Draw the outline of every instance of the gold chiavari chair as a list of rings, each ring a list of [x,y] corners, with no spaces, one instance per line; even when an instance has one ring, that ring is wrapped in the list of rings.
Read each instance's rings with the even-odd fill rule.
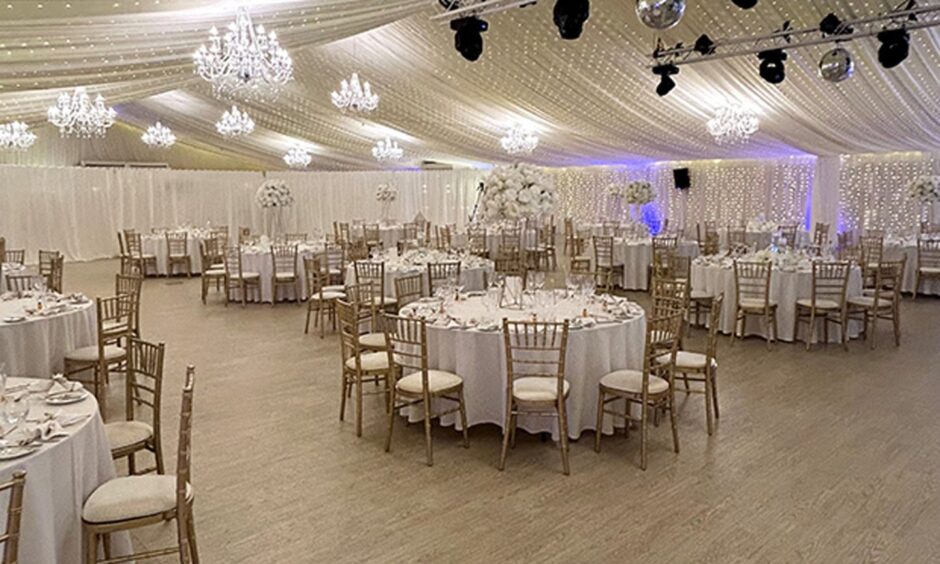
[[[504,227],[499,235],[498,250],[499,257],[520,256],[522,252],[522,231],[517,227]]]
[[[357,240],[346,244],[344,251],[347,260],[352,261],[364,261],[370,259],[370,249],[363,240]]]
[[[653,254],[654,256],[658,253],[667,252],[677,252],[678,246],[678,236],[661,235],[651,238]]]
[[[284,242],[289,245],[301,243],[305,243],[308,239],[308,233],[286,233],[284,236]]]
[[[6,261],[6,241],[4,237],[0,237],[0,265]],[[122,253],[123,255],[123,242],[122,244]]]
[[[363,226],[363,241],[371,253],[371,249],[383,247],[380,234],[380,226],[377,224],[367,224]]]
[[[36,277],[34,274],[11,274],[6,276],[6,291],[21,293],[31,290]]]
[[[523,289],[527,287],[528,270],[520,257],[510,257],[508,258],[498,258],[494,260],[494,271],[496,274],[508,277],[518,277],[522,279]]]
[[[712,300],[708,314],[709,323],[706,349],[704,353],[688,351],[681,349],[676,352],[675,367],[676,379],[683,381],[686,394],[700,393],[705,396],[707,431],[709,435],[713,434],[714,420],[719,418],[717,375],[718,364],[717,359],[718,339],[721,311],[724,300],[724,294],[720,294],[716,299]],[[671,359],[671,354],[665,353],[656,358],[658,364],[668,364]],[[704,389],[694,389],[689,385],[701,383]]]
[[[823,249],[827,247],[829,243],[830,224],[826,223],[817,222],[814,227],[813,240],[813,245],[819,249]]]
[[[46,278],[46,285],[49,290],[59,293],[63,293],[64,258],[64,257],[58,254],[57,256],[53,258],[50,266],[51,268]]]
[[[127,253],[129,259],[135,268],[144,276],[146,276],[152,273],[156,275],[158,271],[157,266],[156,255],[144,254],[142,244],[142,236],[138,233],[131,231],[125,231],[124,236]]]
[[[38,250],[38,269],[40,276],[48,278],[51,272],[53,260],[62,254],[58,251],[52,251]]]
[[[448,284],[455,286],[459,285],[461,272],[461,261],[446,261],[448,262],[430,263],[427,264],[428,285],[428,294],[433,296],[437,287]]]
[[[729,248],[739,245],[747,246],[747,235],[746,226],[742,225],[734,226],[729,225],[727,228],[728,244]]]
[[[576,233],[574,224],[574,220],[570,217],[565,217],[563,226],[564,234],[564,248],[563,250],[566,256],[575,256],[575,245]]]
[[[321,265],[327,272],[329,277],[328,280],[330,286],[344,286],[346,271],[346,258],[345,248],[341,245],[328,245],[321,254]]]
[[[225,301],[226,307],[233,299],[233,292],[239,291],[243,308],[247,303],[249,289],[254,293],[259,301],[261,300],[261,275],[257,272],[244,271],[242,265],[242,255],[240,246],[230,246],[225,249]]]
[[[354,284],[346,288],[347,301],[355,307],[359,320],[358,328],[359,332],[358,339],[360,348],[369,351],[385,351],[386,343],[383,326],[384,318],[377,305],[376,286],[369,282],[361,284]],[[423,278],[421,274],[414,275]]]
[[[616,275],[613,262],[613,236],[594,236],[593,241],[595,270],[599,272],[609,272],[611,280],[616,280]]]
[[[678,430],[674,394],[674,377],[679,340],[675,337],[681,334],[684,311],[680,309],[663,309],[647,321],[647,328],[643,368],[639,371],[626,369],[612,372],[601,378],[599,387],[595,441],[595,451],[600,452],[601,435],[603,427],[603,416],[607,414],[625,420],[625,433],[628,434],[631,421],[639,423],[641,432],[640,468],[646,471],[649,416],[661,410],[669,411],[675,454],[679,452]],[[621,400],[625,402],[624,412],[607,409],[607,405]],[[639,405],[640,418],[631,414],[631,405]]]
[[[792,341],[797,342],[799,325],[807,323],[807,332],[805,336],[806,349],[810,350],[818,320],[823,322],[823,342],[828,344],[828,328],[831,323],[840,326],[843,347],[848,351],[847,310],[846,292],[852,266],[846,262],[813,262],[813,272],[811,297],[797,299]]]
[[[238,244],[241,245],[250,244],[253,238],[251,228],[249,227],[239,227],[238,234]]]
[[[219,238],[213,237],[200,241],[200,255],[202,267],[201,280],[201,294],[202,304],[206,303],[209,287],[214,281],[217,293],[225,280],[225,264],[224,247]]]
[[[346,298],[345,293],[332,289],[327,285],[328,275],[322,266],[320,260],[310,257],[304,257],[304,264],[307,286],[308,304],[305,325],[305,334],[309,334],[310,318],[314,316],[314,326],[319,325],[321,340],[324,336],[327,319],[331,321],[334,331],[336,327],[336,304],[337,300]]]
[[[399,277],[395,279],[396,296],[399,308],[401,308],[420,299],[423,294],[423,277],[421,273],[415,273],[415,274]]]
[[[875,230],[868,230],[866,234],[859,239],[862,252],[862,262],[864,282],[865,288],[870,288],[874,283],[875,272],[882,261],[884,247],[883,243],[884,239],[882,235],[875,234],[875,235],[868,234]]]
[[[450,226],[448,225],[440,225],[436,227],[436,234],[437,248],[444,251],[452,249],[452,240]]]
[[[118,296],[96,299],[97,344],[68,351],[65,356],[64,367],[65,376],[70,377],[89,370],[93,370],[93,392],[101,406],[100,410],[103,420],[107,413],[107,395],[105,388],[110,371],[114,368],[121,369],[127,358],[127,352],[123,347],[133,335],[134,321],[136,314],[136,303],[132,295],[118,295]]]
[[[19,562],[18,551],[20,536],[24,494],[27,473],[22,470],[15,470],[12,474],[12,479],[0,485],[0,495],[8,495],[6,522],[6,529],[0,537],[0,543],[4,543],[2,564],[15,564]]]
[[[841,261],[843,261],[863,267],[864,263],[863,249],[858,245],[845,245],[838,248],[837,258]]]
[[[866,296],[855,296],[848,299],[848,320],[859,320],[863,322],[865,339],[870,341],[871,348],[875,349],[875,327],[878,320],[888,320],[892,321],[896,346],[900,346],[901,331],[900,326],[900,295],[906,263],[906,257],[899,261],[881,262],[875,270],[874,276],[875,280],[873,294]]]
[[[799,224],[786,224],[784,225],[779,225],[778,228],[780,235],[784,240],[784,245],[789,248],[795,248],[799,245],[797,240],[799,229]]]
[[[21,249],[17,250],[5,250],[3,262],[5,263],[19,265],[21,266],[25,264],[25,259],[26,253],[25,249]]]
[[[409,241],[417,241],[418,237],[418,227],[416,223],[410,222],[412,223],[404,223],[402,227],[402,239]]]
[[[369,351],[360,344],[360,327],[362,318],[356,305],[340,298],[336,304],[340,324],[342,372],[343,385],[341,394],[340,421],[344,421],[347,397],[355,391],[356,399],[356,437],[362,437],[363,395],[380,393],[385,395],[385,408],[389,409],[390,390],[389,386],[391,367],[387,353],[383,351]],[[363,389],[364,383],[384,384],[384,389],[377,392],[368,392]]]
[[[155,344],[132,338],[127,342],[127,374],[125,384],[125,410],[126,420],[105,423],[105,430],[113,459],[118,460],[124,458],[128,458],[128,470],[130,475],[145,474],[154,471],[158,474],[164,474],[160,421],[165,347],[163,343]],[[149,451],[154,457],[155,464],[153,468],[137,470],[136,453]],[[149,411],[150,424],[144,420],[144,410]]]
[[[572,258],[569,270],[569,275],[571,282],[580,286],[585,282],[589,281],[593,281],[596,293],[609,294],[613,291],[609,271],[596,271],[591,269],[590,259],[586,258]]]
[[[273,269],[271,278],[272,292],[272,307],[278,302],[278,289],[284,287],[293,288],[295,293],[295,299],[299,305],[301,298],[300,277],[298,273],[298,249],[296,244],[286,244],[271,246],[272,265]]]
[[[777,340],[777,312],[778,304],[770,298],[770,285],[773,266],[770,261],[748,262],[735,260],[734,265],[735,291],[735,317],[734,326],[731,337],[731,344],[733,344],[738,332],[739,324],[742,338],[746,333],[746,323],[749,316],[762,316],[766,323],[769,334],[767,338],[768,347]]]
[[[620,226],[619,222],[613,221],[604,221],[601,225],[601,232],[603,237],[612,237],[616,236]]]
[[[420,404],[423,410],[426,450],[426,462],[428,466],[433,466],[432,419],[455,413],[460,413],[464,449],[469,447],[468,428],[463,390],[463,379],[455,373],[429,368],[426,321],[422,319],[412,319],[387,314],[385,322],[387,345],[387,364],[394,368],[389,372],[391,379],[388,416],[388,429],[385,448],[386,452],[390,452],[394,422],[400,410]],[[442,400],[457,404],[448,409],[435,410]]]
[[[189,278],[192,274],[192,263],[188,248],[188,233],[184,231],[182,232],[166,232],[165,237],[167,249],[167,275],[172,276],[175,272],[175,267],[180,264]]]
[[[104,545],[106,562],[127,562],[178,553],[180,562],[197,564],[199,560],[193,516],[194,490],[191,481],[193,400],[195,368],[190,365],[187,369],[181,402],[176,475],[154,474],[128,476],[111,479],[96,488],[86,500],[82,512],[82,528],[85,541],[85,564],[97,563],[99,538]],[[111,534],[166,522],[175,520],[178,543],[174,546],[111,559],[109,538]]]
[[[115,295],[120,296],[124,295],[131,296],[134,302],[134,318],[132,324],[134,336],[140,338],[140,329],[139,325],[140,315],[141,292],[143,279],[140,275],[136,274],[131,275],[117,274],[115,277]]]
[[[915,271],[915,277],[913,289],[913,299],[916,299],[922,281],[932,279],[940,279],[940,240],[935,240],[919,239],[917,253],[917,268]]]
[[[507,367],[507,375],[505,391],[506,403],[501,454],[498,469],[504,470],[509,447],[514,447],[518,415],[557,418],[564,475],[570,475],[566,401],[571,385],[565,378],[565,365],[569,328],[568,322],[516,322],[503,318],[503,329]]]
[[[485,228],[483,229],[471,229],[468,233],[468,250],[470,254],[483,258],[489,258],[489,252],[487,244],[487,233]]]
[[[557,268],[557,259],[555,247],[555,242],[556,234],[554,225],[548,224],[538,228],[538,243],[536,247],[530,251],[530,258],[533,268],[540,271],[555,271]]]
[[[374,289],[377,293],[374,298],[376,305],[381,311],[394,310],[397,308],[397,300],[392,297],[386,296],[385,273],[385,265],[384,261],[378,261],[358,260],[354,262],[355,280],[357,284],[371,283]]]

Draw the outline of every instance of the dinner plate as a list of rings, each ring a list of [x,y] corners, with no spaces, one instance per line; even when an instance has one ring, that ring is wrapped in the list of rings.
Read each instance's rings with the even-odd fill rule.
[[[8,316],[3,318],[4,323],[16,323],[21,322],[26,320],[26,317],[22,316]]]
[[[85,390],[78,390],[76,391],[72,391],[60,392],[46,397],[46,403],[52,405],[63,405],[75,403],[82,401],[90,394]]]
[[[0,460],[10,460],[20,458],[36,452],[40,447],[37,445],[22,446],[16,445],[10,447],[7,449],[0,449]]]

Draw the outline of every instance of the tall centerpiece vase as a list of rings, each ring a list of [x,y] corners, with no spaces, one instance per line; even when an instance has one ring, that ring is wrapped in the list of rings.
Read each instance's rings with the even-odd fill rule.
[[[381,202],[381,215],[380,217],[383,224],[388,224],[391,218],[391,207],[392,201],[385,201]]]
[[[380,219],[383,224],[388,224],[391,217],[391,205],[397,200],[398,190],[393,185],[383,183],[378,186],[375,193],[375,197],[380,205]]]
[[[275,241],[285,232],[285,222],[287,209],[294,204],[294,199],[284,180],[272,179],[264,182],[257,192],[256,200],[262,211],[263,230],[270,240]]]

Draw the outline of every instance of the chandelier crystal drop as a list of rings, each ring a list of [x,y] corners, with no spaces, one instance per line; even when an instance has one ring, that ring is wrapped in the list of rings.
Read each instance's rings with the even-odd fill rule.
[[[49,108],[47,113],[48,121],[59,128],[60,133],[63,137],[76,136],[82,138],[103,137],[108,129],[114,124],[116,113],[113,108],[105,105],[103,97],[99,94],[93,103],[84,87],[77,87],[72,94],[65,92],[59,95],[56,105]]]
[[[194,53],[195,73],[212,84],[214,96],[221,97],[238,95],[260,98],[274,97],[293,77],[293,62],[287,51],[281,47],[274,32],[266,33],[263,25],[253,26],[247,7],[239,7],[235,21],[228,25],[228,30],[222,36],[214,26],[210,31],[208,44],[204,44]]]
[[[308,151],[298,144],[294,144],[283,157],[284,162],[291,168],[298,169],[306,168],[310,163],[312,159],[311,155]]]
[[[394,141],[387,137],[385,140],[379,140],[373,148],[372,153],[375,159],[379,161],[399,161],[403,156],[404,152],[402,148],[398,145],[397,141]]]
[[[708,132],[714,137],[717,143],[721,145],[726,144],[747,143],[752,135],[759,130],[759,120],[755,113],[738,104],[728,104],[716,110],[715,114],[707,123]]]
[[[233,137],[247,135],[253,132],[255,127],[255,123],[246,112],[241,112],[237,107],[233,105],[230,111],[224,112],[221,118],[216,124],[216,128],[219,133],[226,137]]]
[[[176,136],[172,133],[170,129],[163,125],[159,121],[151,125],[141,137],[141,140],[147,145],[153,148],[167,149],[176,143]]]
[[[373,93],[369,81],[361,82],[358,73],[353,73],[349,80],[342,79],[339,91],[333,91],[331,94],[332,103],[339,109],[344,112],[348,111],[353,112],[362,113],[374,111],[377,107],[379,103],[379,96]]]
[[[0,150],[27,150],[34,144],[37,138],[35,134],[29,131],[29,126],[23,122],[15,121],[10,123],[0,124]]]
[[[528,127],[521,125],[515,125],[508,130],[506,135],[500,140],[503,149],[510,155],[523,154],[529,154],[538,146],[539,140],[538,136]]]

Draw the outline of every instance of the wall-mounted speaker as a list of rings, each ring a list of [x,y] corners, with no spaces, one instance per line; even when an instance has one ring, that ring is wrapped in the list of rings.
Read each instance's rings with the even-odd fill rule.
[[[691,183],[690,172],[688,168],[682,168],[678,169],[673,169],[675,186],[677,189],[684,190],[691,188]]]

